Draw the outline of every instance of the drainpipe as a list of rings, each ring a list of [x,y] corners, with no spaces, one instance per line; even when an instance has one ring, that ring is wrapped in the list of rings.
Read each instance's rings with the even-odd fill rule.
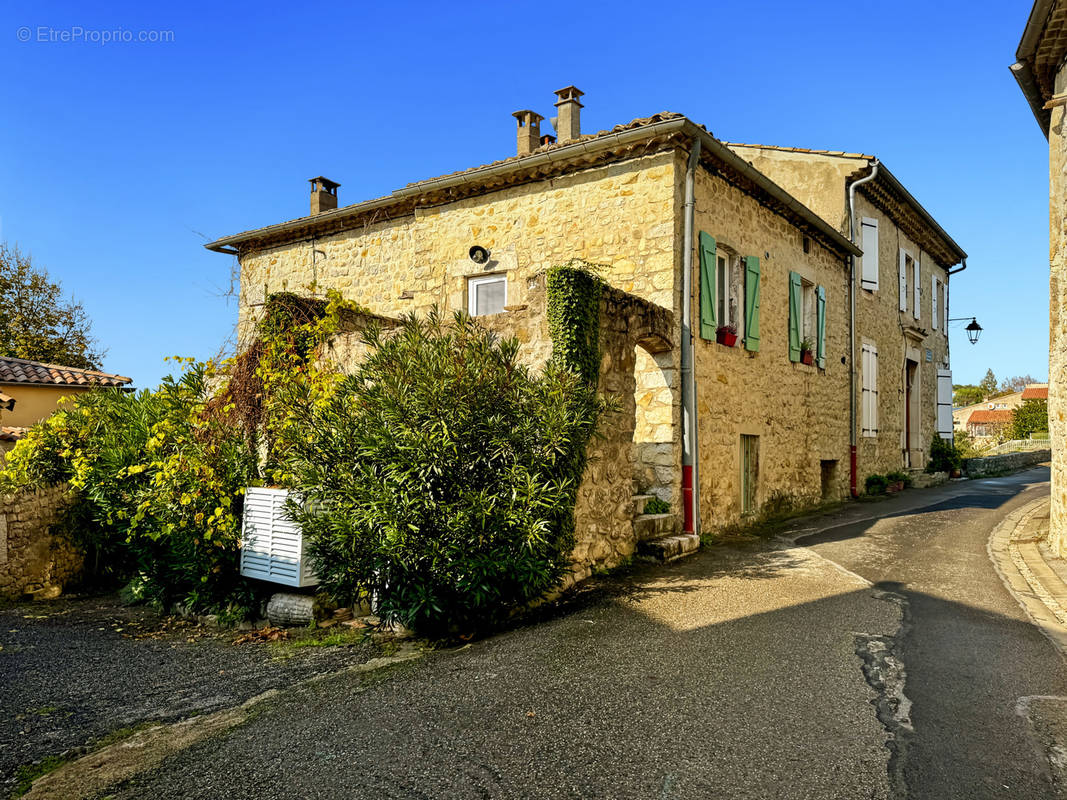
[[[851,254],[849,276],[850,308],[850,331],[849,335],[850,349],[850,491],[852,497],[857,497],[857,430],[856,397],[855,343],[856,335],[856,256]],[[879,163],[877,157],[872,163],[872,170],[869,175],[850,184],[848,195],[850,230],[852,243],[857,246],[857,227],[855,223],[855,193],[856,187],[872,180],[877,176]]]
[[[699,477],[696,392],[696,381],[693,361],[692,310],[692,255],[694,247],[695,187],[695,174],[702,144],[699,139],[694,139],[688,160],[685,182],[681,339],[681,398],[683,423],[682,482],[683,506],[683,533],[698,534],[700,530],[699,511]]]

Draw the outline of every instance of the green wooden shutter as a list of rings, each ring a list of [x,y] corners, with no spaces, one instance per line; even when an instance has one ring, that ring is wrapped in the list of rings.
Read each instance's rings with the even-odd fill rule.
[[[818,286],[816,290],[817,294],[817,331],[816,354],[816,360],[818,368],[825,368],[826,313],[826,293],[824,287]]]
[[[789,272],[789,360],[799,362],[801,358],[802,324],[802,289],[801,276],[795,272]]]
[[[759,327],[760,287],[760,265],[759,258],[754,256],[746,256],[745,261],[745,309],[744,346],[747,351],[759,351],[760,336]]]
[[[714,340],[716,336],[716,316],[715,312],[716,300],[716,239],[701,230],[699,235],[700,265],[700,314],[699,327],[700,337],[707,340]]]

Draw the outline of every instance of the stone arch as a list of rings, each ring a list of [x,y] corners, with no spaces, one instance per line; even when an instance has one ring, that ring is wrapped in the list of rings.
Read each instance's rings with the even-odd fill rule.
[[[634,392],[635,414],[631,451],[635,494],[651,494],[668,503],[672,502],[677,469],[675,447],[674,392],[678,382],[669,342],[659,338],[645,337],[638,339],[634,347]]]

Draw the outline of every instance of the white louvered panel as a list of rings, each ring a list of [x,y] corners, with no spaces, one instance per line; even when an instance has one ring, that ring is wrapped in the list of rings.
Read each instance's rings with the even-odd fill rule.
[[[299,529],[285,514],[284,506],[287,495],[286,490],[249,487],[246,491],[242,539],[241,574],[248,577],[296,587],[311,586],[319,583],[304,553],[304,542]]]

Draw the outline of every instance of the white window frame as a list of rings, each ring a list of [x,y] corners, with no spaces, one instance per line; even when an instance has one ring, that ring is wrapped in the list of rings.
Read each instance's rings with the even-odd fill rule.
[[[877,437],[878,433],[878,357],[876,345],[868,343],[861,344],[861,435],[865,437]]]
[[[744,338],[744,280],[742,270],[742,258],[728,248],[719,244],[716,254],[715,278],[716,282],[716,326],[733,325],[739,338]]]
[[[907,312],[908,276],[908,261],[911,257],[904,248],[899,250],[899,312]]]
[[[919,320],[921,316],[921,278],[920,255],[917,254],[913,262],[913,313],[914,319]]]
[[[879,287],[879,259],[878,249],[879,233],[878,222],[877,218],[864,217],[861,221],[861,247],[863,251],[861,258],[861,288],[870,291],[876,291]]]
[[[468,314],[471,316],[485,316],[503,312],[506,307],[508,302],[507,297],[508,294],[507,277],[506,273],[496,273],[487,275],[468,278]],[[504,301],[502,306],[500,312],[489,312],[482,314],[477,314],[477,288],[484,285],[501,282],[504,284]]]

